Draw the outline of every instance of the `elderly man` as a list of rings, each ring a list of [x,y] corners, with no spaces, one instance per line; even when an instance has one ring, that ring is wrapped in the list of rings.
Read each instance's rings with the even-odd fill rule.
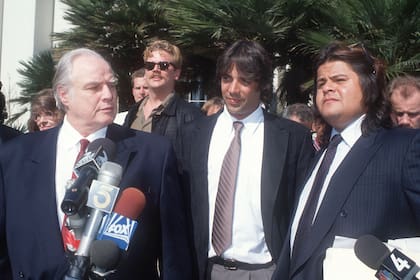
[[[108,62],[96,52],[88,49],[76,49],[65,54],[58,63],[53,85],[55,96],[59,107],[65,111],[65,118],[61,125],[46,131],[25,135],[11,142],[0,153],[0,274],[2,279],[26,278],[31,279],[61,279],[67,272],[69,266],[68,260],[72,255],[70,250],[65,251],[63,245],[68,245],[68,235],[63,233],[67,225],[60,205],[66,190],[65,184],[72,175],[73,166],[82,142],[91,141],[100,138],[110,138],[116,145],[116,156],[112,161],[122,166],[123,174],[119,185],[122,191],[128,187],[135,187],[146,196],[146,206],[139,218],[139,223],[127,251],[109,279],[190,279],[190,260],[186,237],[185,214],[177,174],[175,157],[170,142],[159,136],[138,132],[112,124],[117,108],[116,78]]]

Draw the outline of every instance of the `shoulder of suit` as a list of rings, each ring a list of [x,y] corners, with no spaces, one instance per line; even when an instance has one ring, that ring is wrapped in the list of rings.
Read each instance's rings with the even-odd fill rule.
[[[165,143],[170,143],[170,141],[165,137],[161,135],[154,133],[150,133],[125,127],[119,126],[121,125],[111,124],[109,128],[109,135],[107,132],[107,137],[116,142],[121,142],[130,143],[135,146],[141,145],[145,143],[156,143],[156,146],[165,145]]]

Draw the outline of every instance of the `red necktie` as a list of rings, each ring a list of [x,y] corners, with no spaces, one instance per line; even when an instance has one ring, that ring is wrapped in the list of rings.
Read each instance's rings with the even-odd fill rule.
[[[63,220],[62,231],[62,236],[64,245],[64,249],[72,252],[76,251],[79,245],[80,241],[80,240],[76,239],[75,235],[73,230],[69,230],[69,229],[66,224],[67,224],[67,215],[65,215]],[[81,139],[80,142],[80,149],[75,161],[75,165],[77,163],[84,154],[86,149],[89,144],[89,140],[85,139]],[[72,178],[73,180],[77,178],[77,176],[73,170],[72,174]]]

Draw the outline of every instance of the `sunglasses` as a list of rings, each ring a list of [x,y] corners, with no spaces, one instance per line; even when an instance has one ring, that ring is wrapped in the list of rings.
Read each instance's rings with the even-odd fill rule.
[[[170,62],[164,61],[160,61],[162,62],[156,62],[158,63],[152,62],[145,62],[144,65],[146,70],[150,71],[154,69],[156,64],[157,66],[158,64],[158,68],[163,71],[166,71],[171,65],[175,68],[176,68],[174,64]]]

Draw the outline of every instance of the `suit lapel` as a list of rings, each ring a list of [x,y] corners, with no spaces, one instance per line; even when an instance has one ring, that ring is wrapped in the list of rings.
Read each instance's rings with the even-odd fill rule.
[[[33,212],[29,213],[32,219],[28,219],[28,223],[34,223],[34,228],[41,228],[42,231],[50,232],[42,238],[48,238],[51,245],[50,250],[58,255],[63,252],[61,233],[61,226],[58,221],[56,194],[55,174],[56,166],[56,158],[57,138],[59,129],[57,127],[45,132],[43,132],[34,137],[33,140],[36,145],[28,154],[27,160],[23,163],[25,171],[28,176],[23,177],[25,187],[22,195],[29,204],[34,204],[26,209],[37,209]]]
[[[378,133],[372,133],[369,135],[360,137],[340,165],[331,179],[326,193],[317,215],[311,234],[311,240],[306,240],[301,255],[293,258],[291,272],[292,274],[302,265],[307,261],[322,242],[331,229],[337,216],[359,178],[380,146],[382,142],[377,139]]]
[[[197,251],[207,255],[209,235],[209,227],[208,182],[207,178],[208,156],[210,141],[211,137],[217,118],[216,116],[210,118],[206,118],[197,122],[189,136],[190,152],[189,162],[191,162],[192,175],[191,178],[192,181],[190,185],[191,189],[191,208],[195,234],[194,233]]]
[[[265,113],[264,116],[264,143],[262,164],[261,185],[261,205],[264,233],[268,246],[272,245],[272,231],[275,204],[278,191],[283,186],[279,186],[283,172],[279,172],[284,169],[288,146],[288,132],[277,125],[274,119],[274,117]]]
[[[134,131],[129,129],[124,128],[114,124],[108,126],[106,137],[113,141],[116,145],[116,154],[115,159],[111,159],[111,161],[118,162],[122,167],[125,172],[130,162],[134,158],[135,154],[134,150],[129,147],[138,145],[137,141],[140,139],[134,136],[136,135]]]

